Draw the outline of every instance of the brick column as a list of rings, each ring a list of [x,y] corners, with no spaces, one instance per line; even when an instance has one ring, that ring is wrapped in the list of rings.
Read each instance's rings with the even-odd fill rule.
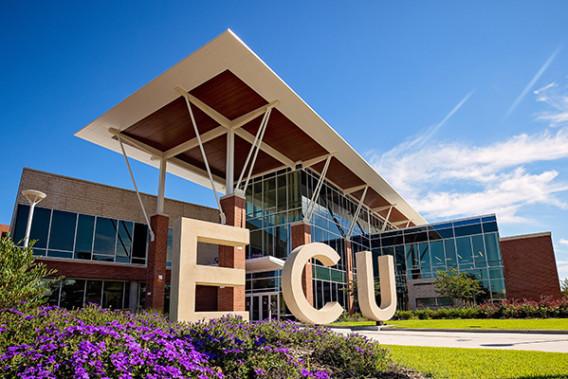
[[[345,248],[346,270],[347,282],[349,285],[353,280],[353,263],[352,246],[350,240],[346,239],[345,242]],[[354,302],[354,293],[350,292],[347,297],[347,304],[349,315],[353,315],[355,311]]]
[[[291,224],[291,246],[292,250],[299,246],[306,244],[311,243],[311,230],[310,225],[302,221]],[[312,306],[314,305],[313,296],[313,289],[312,266],[310,261],[304,268],[302,276],[302,287],[307,300]]]
[[[221,206],[226,217],[226,225],[229,225],[244,228],[246,225],[246,198],[235,194],[221,197]],[[218,289],[217,296],[218,311],[245,311],[245,286],[239,286],[237,287],[227,287]],[[245,269],[245,249],[241,247],[219,246],[219,267],[225,267],[241,269]]]
[[[150,222],[151,227],[155,235],[154,241],[150,241],[148,251],[146,275],[146,282],[145,305],[145,309],[156,309],[163,310],[164,306],[165,287],[166,279],[166,271],[167,249],[168,237],[169,217],[162,214],[157,214],[151,217]]]

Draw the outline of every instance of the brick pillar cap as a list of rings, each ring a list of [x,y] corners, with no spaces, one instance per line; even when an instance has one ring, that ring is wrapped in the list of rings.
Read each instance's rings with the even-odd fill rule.
[[[156,213],[154,214],[150,217],[159,216],[168,217],[169,219],[169,215],[164,213]]]
[[[300,220],[302,221],[297,221],[290,224],[291,226],[300,225],[306,225],[310,226],[310,224],[309,223],[304,221],[305,220]]]
[[[223,200],[228,198],[235,197],[239,198],[246,199],[244,195],[245,194],[241,192],[243,191],[239,191],[239,193],[236,192],[231,194],[225,195],[220,198],[220,200]]]

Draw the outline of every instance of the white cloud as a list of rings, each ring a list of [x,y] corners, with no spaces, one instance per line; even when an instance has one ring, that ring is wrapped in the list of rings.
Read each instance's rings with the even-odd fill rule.
[[[559,241],[560,244],[564,245],[568,245],[568,240],[563,238],[562,237]],[[568,264],[568,261],[567,262]]]
[[[551,127],[556,127],[568,124],[568,96],[565,92],[566,88],[560,86],[555,82],[553,82],[533,92],[538,96],[537,97],[537,101],[546,103],[554,109],[553,111],[543,112],[538,117],[539,120],[549,121]]]
[[[568,190],[568,183],[558,180],[558,172],[554,170],[547,170],[535,173],[527,171],[525,164],[568,158],[568,129],[559,129],[555,134],[549,130],[535,134],[521,134],[500,142],[485,146],[468,146],[456,143],[448,144],[430,144],[417,147],[414,141],[421,139],[421,136],[401,144],[381,155],[375,154],[370,157],[371,164],[400,192],[428,219],[459,217],[490,213],[497,213],[501,223],[527,223],[532,221],[516,214],[523,206],[535,204],[544,204],[567,209],[568,204],[557,198],[556,194]]]

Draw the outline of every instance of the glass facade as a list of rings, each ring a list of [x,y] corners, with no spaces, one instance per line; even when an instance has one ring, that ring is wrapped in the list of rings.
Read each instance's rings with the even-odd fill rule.
[[[33,247],[35,256],[133,264],[146,264],[147,251],[149,234],[147,225],[134,222],[44,208],[36,207],[34,213],[30,235],[30,240],[37,240]],[[18,204],[14,229],[14,240],[18,242],[23,240],[29,212],[29,205]],[[168,266],[170,265],[172,232],[170,228],[168,239]]]
[[[108,281],[75,279],[67,279],[67,278],[52,285],[48,298],[47,304],[51,305],[55,305],[69,309],[78,308],[90,303],[98,304],[105,308],[118,309],[126,309],[129,307],[130,283],[121,281]],[[143,299],[143,291],[138,297]]]
[[[375,275],[378,279],[377,256],[388,254],[394,256],[399,309],[408,309],[408,281],[419,279],[434,279],[437,270],[456,269],[476,276],[487,290],[488,299],[505,299],[505,289],[496,216],[486,216],[404,229],[394,229],[389,226],[382,233],[383,221],[364,206],[355,221],[357,202],[330,183],[324,180],[311,222],[312,242],[322,242],[334,248],[342,258],[335,267],[327,268],[313,261],[313,290],[315,308],[319,308],[329,301],[337,301],[346,308],[345,242],[350,225],[355,222],[351,239],[352,253],[369,250],[373,253]],[[247,228],[251,231],[250,244],[247,248],[247,259],[266,255],[284,259],[291,253],[290,236],[292,223],[303,219],[319,177],[316,173],[308,169],[287,169],[252,179],[246,192],[247,204]],[[280,271],[247,275],[247,294],[280,291]],[[419,299],[423,304],[446,305],[449,300],[442,298]],[[279,313],[284,317],[291,316],[282,303]]]
[[[498,229],[496,219],[494,215],[485,216],[452,221],[392,231],[371,235],[373,259],[381,255],[394,255],[397,289],[403,309],[407,301],[407,282],[419,279],[434,279],[438,270],[444,271],[454,267],[460,272],[474,275],[482,284],[486,291],[488,300],[506,299],[503,269],[500,250]],[[421,303],[426,304],[429,300],[425,300]]]

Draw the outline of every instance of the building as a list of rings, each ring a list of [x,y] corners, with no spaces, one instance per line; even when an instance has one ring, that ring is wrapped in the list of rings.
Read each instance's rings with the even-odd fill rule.
[[[245,251],[223,246],[199,246],[202,263],[247,270],[246,287],[197,287],[198,309],[250,311],[251,319],[291,316],[280,295],[280,272],[285,259],[295,247],[310,242],[323,242],[333,247],[342,256],[336,268],[323,267],[316,261],[306,265],[302,280],[306,298],[317,308],[329,301],[337,301],[351,311],[355,310],[352,298],[343,290],[356,274],[354,252],[369,250],[376,255],[391,254],[395,257],[400,305],[407,308],[444,301],[425,292],[438,268],[456,267],[476,275],[487,287],[490,299],[502,299],[506,293],[495,216],[488,216],[430,225],[355,151],[232,32],[226,31],[76,133],[81,138],[158,168],[159,184],[156,197],[133,192],[25,169],[20,187],[42,190],[49,195],[36,209],[31,237],[39,239],[34,251],[47,263],[75,282],[62,285],[53,295],[52,301],[74,305],[100,298],[103,305],[134,308],[142,304],[150,308],[167,308],[168,258],[172,224],[178,217],[189,217],[249,228],[250,244]],[[210,188],[219,206],[215,209],[164,199],[166,171]],[[27,208],[24,199],[19,195],[12,223],[14,238],[20,238]],[[217,191],[226,195],[218,199]]]

